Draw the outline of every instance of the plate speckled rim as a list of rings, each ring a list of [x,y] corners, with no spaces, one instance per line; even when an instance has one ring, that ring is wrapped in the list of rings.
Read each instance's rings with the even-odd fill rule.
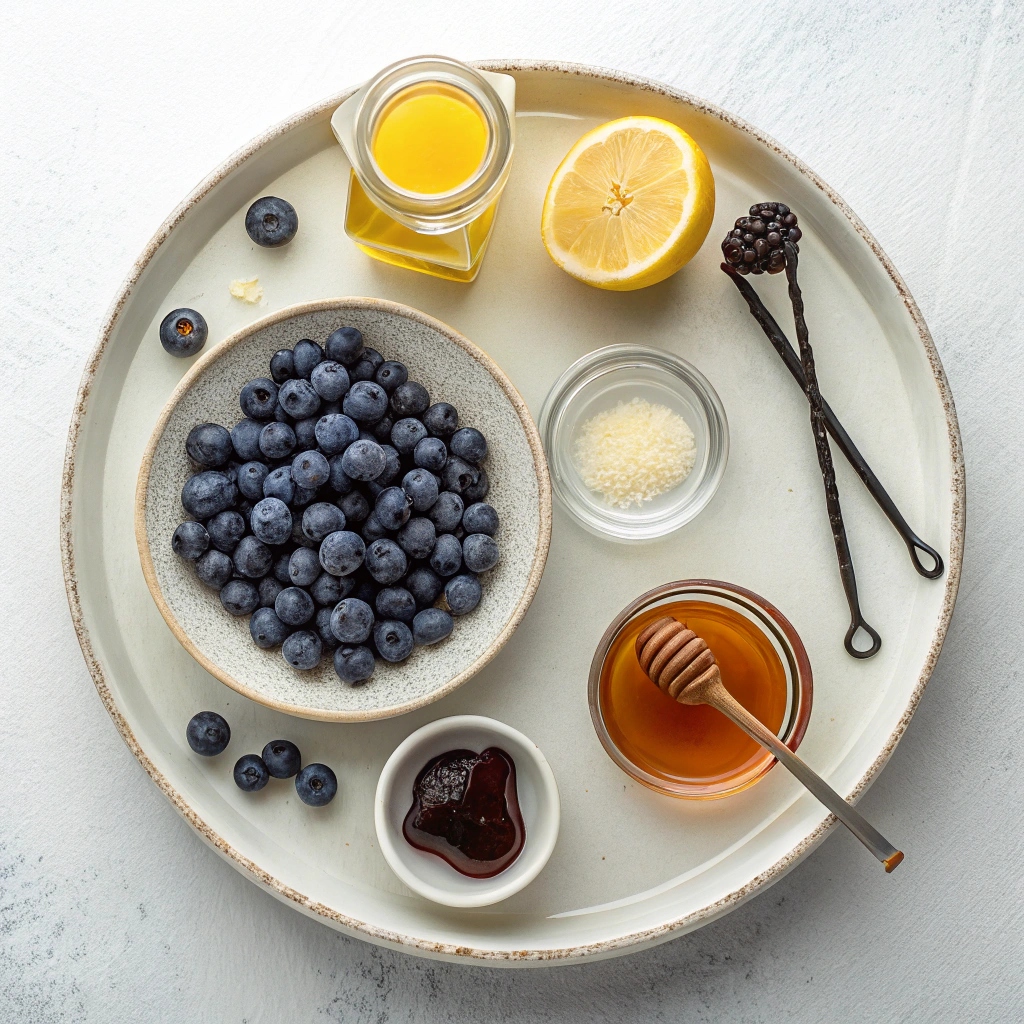
[[[412,307],[392,301],[365,297],[346,297],[295,304],[267,315],[225,339],[194,363],[180,381],[162,411],[145,450],[139,472],[136,490],[134,518],[136,540],[144,577],[158,609],[177,640],[206,671],[247,698],[281,712],[315,720],[339,722],[365,722],[401,715],[439,700],[449,694],[486,666],[507,642],[524,617],[536,593],[545,567],[551,536],[551,488],[546,458],[537,428],[522,396],[497,364],[487,354],[448,325]],[[538,494],[538,537],[523,594],[494,641],[469,665],[438,688],[414,700],[374,710],[330,711],[275,700],[243,683],[211,659],[191,639],[170,608],[160,586],[149,545],[146,516],[150,476],[158,444],[175,409],[197,379],[221,357],[259,332],[278,324],[316,311],[374,310],[401,317],[432,330],[467,353],[491,375],[513,407],[519,419],[532,456]]]
[[[631,932],[607,941],[553,949],[503,951],[428,941],[379,927],[334,910],[283,883],[233,847],[201,818],[156,766],[141,747],[113,697],[86,624],[77,579],[73,529],[77,451],[97,373],[125,304],[159,249],[184,218],[217,184],[263,147],[298,126],[332,110],[356,90],[351,88],[283,121],[236,152],[198,186],[165,220],[136,262],[112,304],[100,332],[98,343],[86,364],[71,421],[62,480],[60,519],[62,561],[70,609],[82,651],[100,697],[130,750],[183,817],[220,854],[270,892],[308,914],[331,922],[333,926],[382,945],[447,959],[503,966],[579,962],[653,944],[716,919],[785,875],[820,843],[836,822],[831,816],[794,848],[759,875],[712,904],[652,928]],[[684,104],[743,133],[787,161],[833,205],[870,248],[888,276],[914,324],[944,410],[951,466],[951,499],[950,546],[941,613],[926,657],[906,709],[878,755],[849,794],[854,801],[865,791],[889,759],[908,726],[937,661],[953,610],[961,575],[966,522],[966,481],[962,443],[952,394],[936,347],[916,302],[885,252],[853,211],[814,171],[760,130],[716,106],[658,82],[614,70],[570,63],[528,60],[474,61],[474,67],[497,72],[544,72],[606,82],[666,97]]]

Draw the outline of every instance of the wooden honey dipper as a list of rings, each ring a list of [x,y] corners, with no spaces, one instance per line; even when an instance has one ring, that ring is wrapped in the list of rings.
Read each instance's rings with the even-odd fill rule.
[[[779,740],[774,734],[737,702],[724,685],[714,654],[703,639],[673,617],[663,617],[648,625],[636,639],[635,650],[642,669],[656,685],[674,699],[685,704],[706,704],[721,712],[753,739],[768,750],[822,803],[853,833],[890,872],[904,860],[904,854],[894,847],[800,758]]]

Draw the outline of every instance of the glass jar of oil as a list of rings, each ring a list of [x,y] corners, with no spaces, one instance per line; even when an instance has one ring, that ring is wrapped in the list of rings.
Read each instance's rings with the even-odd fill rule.
[[[451,280],[467,282],[475,279],[492,230],[498,201],[508,177],[514,145],[515,80],[509,76],[479,71],[449,58],[431,56],[406,60],[386,68],[339,107],[332,119],[332,128],[351,164],[345,231],[368,255],[384,262]]]

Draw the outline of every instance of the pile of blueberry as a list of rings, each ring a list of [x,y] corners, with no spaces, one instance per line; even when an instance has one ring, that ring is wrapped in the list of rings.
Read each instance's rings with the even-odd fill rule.
[[[295,778],[295,788],[300,799],[309,806],[324,806],[332,800],[337,792],[337,777],[332,769],[320,763],[311,763],[302,768],[299,748],[290,740],[272,740],[263,747],[262,755],[247,754],[238,759],[233,770],[233,777],[237,787],[246,792],[255,792],[264,788],[271,777],[278,779]],[[193,716],[186,729],[186,738],[192,750],[201,756],[212,757],[221,754],[230,743],[231,731],[226,720],[216,712],[204,711]]]
[[[325,347],[306,339],[274,354],[270,362],[271,377],[249,381],[239,393],[244,417],[231,430],[209,422],[194,427],[185,444],[195,471],[182,489],[181,502],[190,519],[177,527],[171,540],[174,552],[193,563],[200,581],[219,591],[223,607],[234,616],[250,616],[250,633],[259,648],[281,647],[285,661],[295,669],[312,670],[330,649],[341,681],[362,684],[373,674],[376,656],[393,663],[407,659],[416,644],[434,644],[452,633],[453,617],[473,611],[482,596],[478,576],[498,563],[498,515],[487,502],[486,441],[480,430],[459,426],[457,409],[444,402],[432,404],[426,388],[409,378],[407,368],[364,345],[360,331],[344,326],[327,337]]]

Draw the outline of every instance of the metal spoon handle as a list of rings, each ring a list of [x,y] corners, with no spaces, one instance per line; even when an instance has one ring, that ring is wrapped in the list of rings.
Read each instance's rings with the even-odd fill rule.
[[[825,806],[829,809],[872,854],[884,865],[887,872],[894,870],[904,858],[904,854],[893,846],[853,807],[849,804],[800,758],[786,746],[768,729],[735,700],[719,679],[716,685],[706,686],[701,695],[703,700],[724,714],[749,736],[767,749]]]

